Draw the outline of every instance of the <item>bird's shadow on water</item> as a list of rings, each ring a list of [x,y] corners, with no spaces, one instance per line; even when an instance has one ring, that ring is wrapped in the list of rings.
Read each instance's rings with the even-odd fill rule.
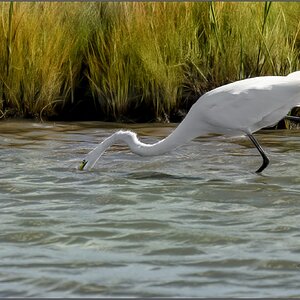
[[[93,178],[98,177],[98,179],[109,177],[116,180],[121,179],[143,181],[145,180],[165,182],[176,181],[186,181],[197,184],[198,183],[213,182],[230,183],[238,181],[246,181],[266,177],[268,175],[260,174],[256,174],[255,172],[247,171],[240,173],[229,171],[227,172],[215,170],[208,171],[205,175],[202,171],[200,175],[188,174],[172,174],[167,172],[161,171],[137,171],[131,170],[114,172],[110,170],[104,169],[100,169],[96,168],[89,171],[78,171],[79,174],[86,173]]]
[[[162,172],[152,171],[142,171],[144,172],[138,171],[140,172],[131,172],[123,175],[129,179],[142,180],[148,179],[147,180],[151,179],[156,180],[203,180],[206,178],[199,176],[188,176],[176,175]]]
[[[141,167],[139,166],[136,170],[133,166],[129,167],[126,164],[126,160],[121,160],[117,164],[115,160],[112,168],[110,163],[108,164],[105,163],[101,166],[97,166],[90,170],[79,170],[75,167],[75,173],[82,178],[82,175],[99,180],[102,178],[114,178],[115,180],[122,179],[134,180],[172,181],[187,181],[196,183],[211,182],[227,182],[229,183],[237,181],[244,181],[267,177],[269,175],[262,173],[257,174],[254,170],[243,169],[242,166],[237,165],[226,168],[221,166],[217,166],[208,163],[205,167],[199,167],[199,173],[197,166],[192,169],[190,164],[181,167],[175,168],[171,167],[171,170],[161,170],[161,164],[157,165],[149,162],[149,166],[145,164]],[[147,168],[151,168],[153,170],[147,170]],[[121,161],[121,167],[118,165]],[[155,170],[156,166],[158,170]]]
[[[88,175],[93,177],[97,176],[100,180],[101,177],[111,176],[117,178],[123,178],[137,180],[185,180],[202,181],[206,179],[205,176],[181,175],[171,174],[166,172],[158,171],[125,171],[127,170],[115,172],[105,169],[94,168],[88,171],[75,169],[75,171],[78,175],[83,174]]]

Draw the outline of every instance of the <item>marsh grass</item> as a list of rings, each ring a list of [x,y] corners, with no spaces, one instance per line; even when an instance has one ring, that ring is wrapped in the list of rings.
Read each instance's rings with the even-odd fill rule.
[[[79,111],[94,112],[99,119],[120,121],[132,118],[136,120],[169,121],[181,110],[186,111],[201,94],[223,84],[248,77],[266,75],[284,75],[299,69],[299,22],[300,4],[296,2],[173,2],[105,2],[57,3],[53,2],[21,3],[1,3],[0,50],[0,116],[47,117],[60,114],[68,107],[79,106]]]
[[[0,35],[1,41],[7,41],[0,46],[0,70],[2,110],[18,116],[29,117],[35,117],[41,114],[51,115],[57,103],[65,101],[72,101],[74,87],[76,79],[79,74],[80,46],[78,39],[78,29],[75,30],[74,25],[80,15],[72,15],[71,11],[66,15],[66,3],[11,3],[2,3],[1,17],[2,21]],[[65,11],[61,12],[61,5]]]

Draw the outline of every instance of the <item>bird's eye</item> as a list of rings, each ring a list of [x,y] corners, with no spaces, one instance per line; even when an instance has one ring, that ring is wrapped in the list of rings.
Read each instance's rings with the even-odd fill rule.
[[[78,169],[81,170],[83,170],[88,161],[84,160],[80,163],[80,164]]]

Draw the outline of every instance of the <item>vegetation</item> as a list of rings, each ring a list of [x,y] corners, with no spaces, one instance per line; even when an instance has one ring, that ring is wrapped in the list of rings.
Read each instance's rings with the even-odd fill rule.
[[[178,121],[202,93],[223,84],[248,77],[264,75],[284,75],[299,69],[300,29],[299,15],[300,11],[300,4],[296,2],[207,2],[78,2],[1,2],[0,45],[0,118],[11,117],[57,118],[66,119],[91,119],[117,121]]]

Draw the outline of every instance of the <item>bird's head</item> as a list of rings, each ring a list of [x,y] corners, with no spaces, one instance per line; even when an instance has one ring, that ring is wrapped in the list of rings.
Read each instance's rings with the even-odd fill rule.
[[[87,160],[82,160],[82,161],[79,166],[78,169],[79,170],[84,170],[84,168],[88,162]]]

